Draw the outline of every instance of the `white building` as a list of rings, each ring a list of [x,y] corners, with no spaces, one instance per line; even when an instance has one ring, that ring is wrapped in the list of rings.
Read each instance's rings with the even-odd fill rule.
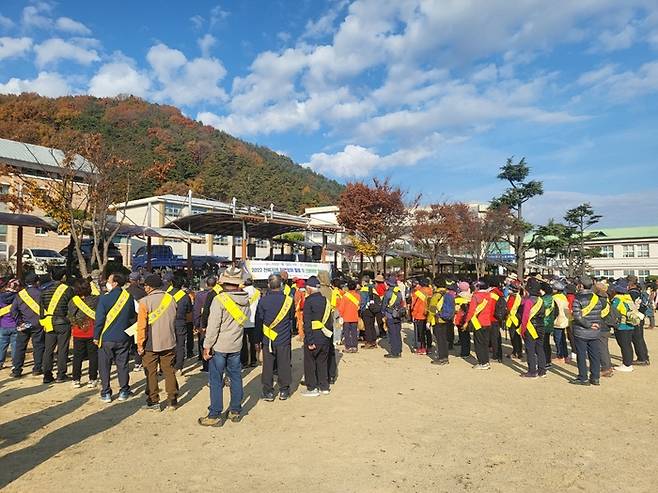
[[[302,216],[310,218],[310,225],[315,226],[338,226],[338,222],[337,218],[340,208],[334,205],[332,206],[312,207],[306,208]],[[305,231],[305,241],[321,246],[323,245],[323,233],[315,231]],[[326,233],[326,240],[328,244],[339,245],[343,244],[343,233]],[[343,259],[343,255],[334,251],[327,251],[325,255],[325,261],[333,263],[336,256],[336,265],[342,266]]]
[[[647,226],[645,227],[612,228],[597,230],[597,237],[587,242],[587,246],[600,249],[601,257],[588,260],[591,275],[615,278],[630,275],[636,275],[640,281],[644,281],[648,275],[658,276],[658,226]]]
[[[178,218],[189,214],[189,200],[188,196],[170,195],[159,195],[130,201],[125,204],[117,204],[113,207],[117,213],[117,219],[121,222],[140,226],[161,227]],[[240,258],[242,251],[242,237],[205,235],[206,242],[192,243],[192,255],[209,255],[222,256],[231,259],[234,252],[236,258]],[[222,202],[191,197],[192,214],[212,212],[220,208],[225,209],[231,205]],[[145,241],[132,237],[129,242],[125,241],[121,242],[125,263],[130,264],[131,253],[136,252],[139,247],[145,245]],[[166,244],[171,246],[175,254],[187,256],[187,243],[180,240],[154,238],[153,244]],[[270,241],[259,239],[253,239],[256,246],[256,258],[266,258],[270,253]]]

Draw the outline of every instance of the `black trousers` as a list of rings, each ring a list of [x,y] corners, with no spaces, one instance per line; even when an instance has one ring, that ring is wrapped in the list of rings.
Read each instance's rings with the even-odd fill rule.
[[[280,391],[289,391],[292,379],[291,358],[291,347],[290,342],[280,345],[273,345],[270,351],[270,345],[265,338],[262,351],[263,357],[263,366],[261,379],[263,387],[263,393],[267,394],[274,391],[273,382],[275,360],[278,368],[278,375],[277,380]]]
[[[377,336],[375,325],[376,317],[369,311],[371,310],[365,309],[362,314],[362,319],[364,323],[365,329],[365,342],[370,344],[374,344],[376,342]]]
[[[175,355],[174,370],[182,370],[186,356],[187,326],[177,326],[175,329],[176,343],[175,351]]]
[[[205,332],[197,334],[197,342],[199,354],[198,356],[198,360],[202,362],[202,371],[208,371],[208,361],[204,360],[202,354],[203,356],[203,345],[205,338]]]
[[[510,340],[512,347],[512,355],[516,356],[520,358],[523,352],[523,342],[521,336],[517,331],[517,327],[513,325],[508,329],[509,331]]]
[[[453,326],[451,322],[448,323],[444,322],[440,322],[435,324],[433,328],[437,346],[437,355],[439,360],[447,360],[449,355],[448,336],[448,331],[450,327],[451,331]]]
[[[639,326],[635,327],[633,331],[632,341],[637,359],[639,361],[643,362],[649,360],[648,349],[644,337],[644,330],[642,324]]]
[[[194,353],[194,349],[195,343],[194,338],[193,325],[190,323],[186,323],[186,354],[187,358],[193,357]]]
[[[98,379],[98,348],[91,338],[81,338],[73,337],[73,363],[72,374],[73,380],[77,381],[81,380],[82,372],[82,364],[85,358],[89,360],[88,376],[90,381]]]
[[[545,334],[543,338],[543,347],[545,356],[546,364],[550,364],[552,359],[552,350],[550,337],[550,333],[545,333]]]
[[[447,328],[447,333],[446,335],[447,337],[449,351],[453,349],[455,344],[455,328],[454,323],[450,322]]]
[[[460,357],[466,357],[470,355],[470,345],[471,347],[470,332],[467,330],[461,330],[461,327],[459,330],[459,342],[461,350],[460,351]]]
[[[377,323],[379,337],[384,337],[386,334],[386,329],[385,327],[383,315],[379,313],[375,316]]]
[[[41,327],[32,327],[22,331],[18,331],[16,342],[16,363],[14,371],[21,373],[24,365],[27,348],[30,338],[32,341],[33,355],[34,363],[32,371],[35,372],[42,372],[43,357],[45,348],[45,333]]]
[[[622,357],[623,364],[626,366],[632,366],[633,362],[633,349],[632,344],[633,330],[615,330],[615,337],[620,348]]]
[[[71,335],[70,326],[55,325],[53,331],[45,333],[45,346],[43,358],[43,368],[44,376],[52,376],[55,348],[57,348],[57,374],[58,378],[65,378],[67,371],[67,365],[69,349],[69,343]]]
[[[426,320],[413,320],[414,327],[415,341],[414,341],[416,349],[425,348],[427,347],[426,344],[425,330],[427,325]]]
[[[493,322],[491,327],[490,338],[490,344],[493,350],[493,358],[496,360],[501,361],[503,356],[502,351],[502,337],[499,322]]]
[[[546,373],[546,366],[545,353],[543,345],[544,333],[542,332],[538,332],[538,339],[533,339],[532,337],[527,331],[524,337],[524,339],[526,350],[528,369],[528,373],[542,375]]]
[[[122,342],[104,341],[98,351],[98,363],[101,382],[101,396],[112,395],[110,384],[111,367],[113,362],[116,364],[118,381],[120,386],[120,392],[129,392],[129,367],[130,341],[126,342]]]
[[[479,364],[485,364],[489,363],[489,353],[490,335],[491,327],[484,326],[478,330],[474,330],[474,342],[476,357]]]
[[[256,352],[256,338],[255,327],[250,328],[245,328],[243,332],[243,342],[241,350],[241,362],[244,368],[250,364],[253,364],[257,363]]]
[[[319,389],[322,390],[329,390],[328,359],[330,346],[333,350],[333,345],[318,345],[315,350],[311,351],[304,345],[304,376],[306,385],[309,390]]]
[[[327,352],[327,366],[328,376],[329,380],[335,380],[337,377],[337,366],[336,353],[334,345],[330,342]]]

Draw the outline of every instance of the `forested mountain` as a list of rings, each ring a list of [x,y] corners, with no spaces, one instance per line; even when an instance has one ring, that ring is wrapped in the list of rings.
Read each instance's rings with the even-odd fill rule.
[[[240,202],[268,207],[273,202],[276,209],[293,213],[303,212],[304,207],[335,204],[342,189],[341,185],[293,162],[288,158],[264,147],[248,143],[186,117],[175,107],[150,103],[135,97],[103,98],[76,96],[51,99],[32,94],[17,95],[0,95],[0,137],[35,144],[63,148],[83,133],[99,133],[105,143],[117,157],[131,161],[141,175],[131,190],[132,199],[156,194],[171,193],[186,194],[189,188],[199,195],[226,201],[235,196]]]

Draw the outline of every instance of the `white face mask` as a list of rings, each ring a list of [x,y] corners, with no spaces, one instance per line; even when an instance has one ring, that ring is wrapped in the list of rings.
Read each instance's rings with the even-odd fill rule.
[[[108,292],[112,290],[114,286],[113,285],[113,284],[108,281],[106,284],[106,288]]]

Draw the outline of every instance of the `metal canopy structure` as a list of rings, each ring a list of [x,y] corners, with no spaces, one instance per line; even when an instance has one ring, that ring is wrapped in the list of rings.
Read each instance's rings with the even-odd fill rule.
[[[205,241],[203,237],[199,235],[190,233],[176,229],[155,227],[142,226],[124,223],[120,225],[117,234],[128,236],[142,236],[146,238],[157,238],[177,240],[186,242],[201,243]]]
[[[17,226],[16,270],[16,275],[18,278],[22,278],[23,264],[23,258],[22,254],[23,250],[23,227],[36,227],[43,228],[47,230],[57,230],[57,226],[54,222],[46,220],[37,216],[25,214],[17,214],[0,212],[0,224],[7,225]]]

